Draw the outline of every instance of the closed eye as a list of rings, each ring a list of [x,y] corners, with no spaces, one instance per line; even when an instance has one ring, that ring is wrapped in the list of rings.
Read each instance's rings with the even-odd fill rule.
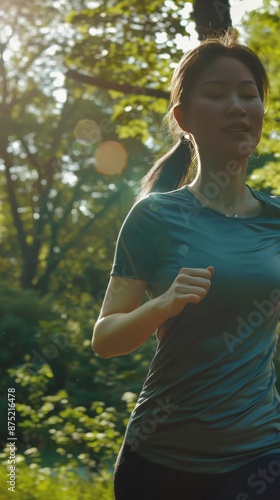
[[[242,97],[246,99],[255,99],[259,97],[258,95],[243,95]]]
[[[218,99],[226,97],[224,94],[209,94],[205,97],[207,97],[211,99]]]
[[[222,99],[227,97],[228,96],[224,94],[220,94],[216,93],[218,94],[207,94],[206,97],[210,99]],[[240,98],[248,100],[255,99],[259,98],[259,95],[249,95],[245,94],[247,95],[241,95]]]

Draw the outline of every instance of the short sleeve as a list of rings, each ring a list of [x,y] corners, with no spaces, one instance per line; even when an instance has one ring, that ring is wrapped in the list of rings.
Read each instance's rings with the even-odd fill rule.
[[[133,206],[123,223],[118,236],[115,252],[114,260],[111,272],[111,275],[149,281],[156,267],[158,251],[158,240],[161,223],[160,212],[157,203],[153,200],[152,195],[148,195],[147,197],[141,200]]]

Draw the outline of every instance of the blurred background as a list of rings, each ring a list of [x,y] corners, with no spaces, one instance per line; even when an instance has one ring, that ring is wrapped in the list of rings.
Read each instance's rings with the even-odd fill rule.
[[[280,100],[280,43],[279,38],[280,0],[225,1],[93,0],[0,0],[0,222],[0,337],[1,435],[0,498],[29,499],[112,499],[112,471],[127,421],[143,382],[155,349],[155,339],[151,338],[142,348],[127,356],[103,360],[91,351],[92,328],[98,315],[108,281],[118,232],[139,191],[141,178],[151,167],[156,158],[170,147],[170,139],[161,122],[167,109],[170,76],[181,56],[215,28],[223,30],[232,25],[238,30],[241,39],[257,52],[266,66],[271,82],[271,93],[263,137],[255,157],[250,159],[247,181],[251,186],[271,194],[280,195]],[[8,491],[9,440],[13,431],[16,438],[16,492]],[[16,401],[16,426],[8,431],[8,394],[16,396],[10,402]],[[276,356],[276,370],[280,376],[279,350]]]

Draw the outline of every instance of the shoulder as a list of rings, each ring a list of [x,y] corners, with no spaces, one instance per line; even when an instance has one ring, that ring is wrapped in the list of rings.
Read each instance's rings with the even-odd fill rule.
[[[250,188],[256,198],[270,206],[276,209],[280,210],[280,196],[273,196],[263,192]]]
[[[163,211],[162,202],[161,198],[158,193],[151,193],[139,199],[134,203],[127,214],[123,223],[122,228],[132,228],[130,227],[141,229],[151,229],[160,225],[159,223],[162,221]]]
[[[174,190],[166,192],[152,192],[139,200],[134,206],[142,209],[146,209],[155,210],[159,208],[163,209],[170,206],[170,204],[176,204],[181,203],[186,201],[185,186],[184,187]]]
[[[137,200],[131,208],[124,220],[122,226],[122,231],[126,230],[137,229],[142,231],[151,233],[156,232],[157,234],[165,230],[167,222],[170,220],[170,215],[172,215],[171,219],[173,220],[174,214],[178,214],[178,206],[183,202],[185,195],[184,196],[181,189],[163,193],[153,192]]]

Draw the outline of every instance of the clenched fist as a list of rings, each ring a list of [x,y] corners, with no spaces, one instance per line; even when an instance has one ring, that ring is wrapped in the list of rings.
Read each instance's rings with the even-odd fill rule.
[[[166,313],[170,317],[178,315],[183,309],[187,303],[199,303],[207,294],[211,285],[211,278],[214,272],[214,266],[210,266],[206,268],[182,268],[174,281],[170,287],[160,298],[163,304]]]

